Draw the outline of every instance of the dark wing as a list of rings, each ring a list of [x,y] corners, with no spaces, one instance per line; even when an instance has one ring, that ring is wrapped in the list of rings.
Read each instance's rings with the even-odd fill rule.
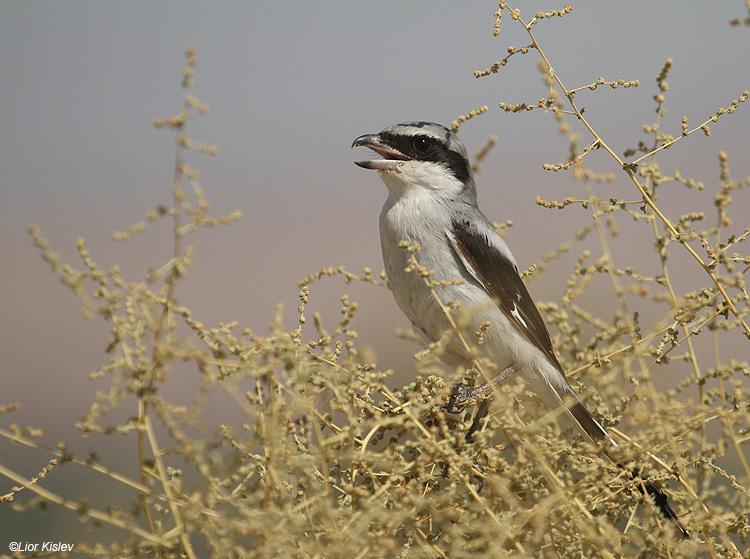
[[[555,354],[547,327],[526,288],[513,262],[504,254],[490,243],[486,235],[479,232],[466,221],[453,220],[451,231],[446,231],[449,240],[467,270],[476,281],[490,294],[507,317],[526,338],[545,355],[550,362],[562,373],[562,368]]]
[[[595,440],[606,438],[611,440],[607,432],[593,417],[577,397],[565,378],[562,367],[555,354],[548,330],[533,300],[527,290],[513,262],[500,250],[491,244],[486,236],[472,227],[470,222],[453,220],[451,231],[446,231],[448,238],[466,269],[471,275],[493,298],[510,321],[525,337],[531,343],[545,355],[549,361],[560,373],[563,384],[550,385],[559,398],[560,404],[564,406],[585,434]]]
[[[466,269],[477,282],[495,299],[498,305],[511,322],[516,326],[533,345],[539,349],[562,374],[562,368],[554,353],[549,333],[513,262],[501,251],[491,245],[486,235],[479,233],[469,222],[453,220],[451,231],[445,231],[449,240]],[[616,444],[580,401],[567,383],[568,394],[560,394],[561,402],[586,434],[594,440],[606,440],[617,449]],[[640,490],[652,496],[657,507],[665,518],[674,523],[684,539],[690,536],[670,506],[666,495],[651,483],[637,485]],[[634,478],[640,478],[640,472],[636,469],[631,472]]]
[[[465,267],[474,279],[490,294],[507,317],[526,338],[531,343],[543,353],[549,361],[560,373],[561,384],[555,383],[550,385],[559,398],[559,402],[568,411],[584,433],[594,440],[608,439],[616,446],[606,431],[580,401],[568,383],[561,365],[556,357],[548,330],[533,300],[527,290],[513,262],[501,251],[490,243],[486,235],[479,232],[468,222],[453,220],[451,231],[446,231],[448,238]]]

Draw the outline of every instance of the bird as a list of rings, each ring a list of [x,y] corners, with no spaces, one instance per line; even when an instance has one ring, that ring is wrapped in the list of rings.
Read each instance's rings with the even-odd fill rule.
[[[388,196],[380,214],[379,223],[382,254],[386,276],[397,305],[411,322],[414,332],[426,343],[438,348],[438,357],[446,366],[472,368],[478,356],[490,359],[500,372],[480,389],[455,388],[448,411],[454,413],[459,409],[455,404],[479,394],[491,395],[493,386],[513,376],[520,376],[529,390],[537,395],[550,409],[561,411],[587,440],[604,445],[612,455],[619,447],[599,421],[589,412],[569,383],[555,352],[548,329],[522,279],[516,260],[508,246],[479,208],[473,173],[466,149],[456,134],[441,124],[417,121],[392,125],[377,133],[358,136],[351,146],[369,148],[380,158],[355,161],[356,166],[378,171],[388,190]],[[662,515],[675,524],[683,538],[689,535],[668,503],[666,495],[651,483],[637,486],[651,495]],[[469,311],[468,322],[464,332],[482,332],[482,344],[456,333],[455,311],[445,311],[456,307]],[[481,401],[467,436],[467,442],[481,426],[480,420],[489,412],[490,398]],[[409,265],[415,249],[419,266],[430,271],[432,287]],[[638,469],[631,471],[638,478]]]

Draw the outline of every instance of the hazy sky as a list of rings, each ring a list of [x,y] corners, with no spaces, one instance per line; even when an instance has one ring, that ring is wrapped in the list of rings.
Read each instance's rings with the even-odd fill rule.
[[[376,220],[387,191],[376,175],[352,164],[362,153],[349,149],[353,138],[404,120],[430,120],[447,124],[477,106],[488,105],[491,111],[461,128],[461,137],[472,154],[493,133],[500,139],[478,180],[481,206],[491,219],[515,221],[507,238],[523,269],[570,236],[591,216],[581,208],[559,213],[537,207],[534,198],[584,197],[582,188],[565,174],[542,171],[542,163],[565,161],[568,146],[549,113],[504,114],[496,103],[535,102],[546,94],[536,67],[537,53],[516,57],[497,75],[477,80],[472,74],[506,55],[506,48],[530,43],[520,27],[505,14],[499,39],[492,36],[496,2],[226,2],[0,2],[0,213],[2,404],[20,399],[25,410],[1,422],[33,423],[47,430],[46,443],[78,438],[73,426],[102,385],[87,380],[87,374],[105,363],[108,327],[99,320],[89,324],[79,316],[77,299],[48,271],[25,230],[28,223],[36,221],[64,259],[78,265],[74,239],[85,236],[93,257],[105,267],[122,261],[125,276],[133,280],[170,257],[168,222],[126,244],[113,243],[108,234],[141,220],[147,211],[170,200],[174,146],[172,133],[152,128],[153,117],[176,113],[181,104],[180,74],[187,45],[197,48],[195,95],[211,107],[210,115],[190,121],[189,137],[220,146],[219,157],[190,156],[216,213],[240,209],[245,218],[230,227],[203,232],[188,241],[197,247],[195,267],[177,295],[208,325],[235,319],[261,333],[272,319],[275,302],[287,305],[289,326],[293,326],[299,279],[325,266],[382,269]],[[581,0],[565,18],[540,22],[534,33],[568,87],[584,86],[600,77],[641,81],[640,88],[581,92],[577,99],[594,125],[619,154],[647,138],[640,128],[654,121],[655,78],[668,56],[674,59],[664,127],[677,136],[683,114],[696,125],[750,87],[750,27],[728,25],[729,18],[747,16],[743,0],[709,3],[690,0],[625,2]],[[355,328],[384,368],[406,363],[416,348],[393,338],[394,328],[408,324],[386,290],[330,279],[313,289],[313,300],[334,326],[338,319],[338,297],[345,291],[362,303]],[[712,138],[695,134],[664,155],[662,166],[713,185],[718,181],[717,151],[726,150],[735,179],[750,175],[750,106],[712,125]],[[547,277],[531,289],[559,296],[572,263],[567,261],[558,277]],[[528,20],[535,11],[562,7],[563,2],[514,2]],[[617,172],[608,156],[598,152],[589,158],[596,171]],[[632,186],[621,179],[609,187],[613,196],[635,199]],[[0,460],[10,461],[17,449],[0,440]],[[748,193],[736,193],[736,208],[750,208]],[[677,194],[674,214],[684,209]]]

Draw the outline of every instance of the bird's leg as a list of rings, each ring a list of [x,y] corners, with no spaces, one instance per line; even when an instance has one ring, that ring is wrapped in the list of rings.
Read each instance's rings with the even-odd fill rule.
[[[462,383],[458,384],[453,387],[449,401],[446,407],[447,413],[459,413],[464,403],[468,401],[479,397],[483,398],[476,412],[472,423],[466,435],[465,439],[468,443],[472,443],[474,434],[481,428],[481,420],[487,416],[489,409],[490,401],[489,397],[492,395],[494,388],[498,386],[519,369],[518,365],[511,365],[498,373],[489,381],[478,387],[472,388]],[[477,491],[481,491],[484,485],[484,481],[481,476],[484,470],[475,459],[473,462],[473,468],[479,475]]]
[[[484,399],[479,406],[476,412],[472,423],[465,437],[466,443],[473,443],[473,434],[481,428],[481,420],[488,414],[490,402],[490,399]],[[477,473],[476,477],[477,481],[477,493],[482,491],[484,484],[483,473],[484,475],[484,468],[479,464],[478,460],[474,459],[472,466]]]
[[[481,420],[487,416],[489,410],[490,400],[485,398],[480,404],[474,416],[472,424],[469,429],[466,435],[465,439],[467,443],[472,443],[474,434],[481,428]]]
[[[446,407],[447,413],[459,413],[463,404],[467,401],[481,397],[483,398],[475,415],[471,426],[466,436],[467,442],[471,442],[473,438],[474,433],[479,430],[481,421],[487,414],[489,410],[489,397],[493,394],[493,390],[508,378],[519,370],[519,365],[510,365],[498,373],[489,381],[478,387],[472,388],[462,383],[455,385],[452,390],[450,398]]]
[[[519,370],[519,365],[510,365],[498,373],[489,381],[478,387],[471,388],[465,384],[460,383],[452,387],[451,396],[446,406],[447,413],[455,414],[460,412],[462,407],[467,401],[481,397],[487,398],[492,395],[494,388],[498,386],[508,378]],[[475,424],[478,419],[475,418]],[[484,414],[486,416],[486,409]]]

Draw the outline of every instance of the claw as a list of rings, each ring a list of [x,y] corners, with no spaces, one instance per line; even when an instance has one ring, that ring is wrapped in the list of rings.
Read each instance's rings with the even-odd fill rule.
[[[484,472],[484,468],[480,466],[477,460],[473,460],[472,465],[472,470],[480,475],[473,476],[477,479],[478,486],[477,484],[477,492],[481,492],[484,486],[484,479],[481,474],[485,473]]]
[[[447,413],[452,414],[457,414],[461,412],[464,403],[472,398],[472,389],[467,385],[462,383],[452,386],[451,395],[445,408]]]

